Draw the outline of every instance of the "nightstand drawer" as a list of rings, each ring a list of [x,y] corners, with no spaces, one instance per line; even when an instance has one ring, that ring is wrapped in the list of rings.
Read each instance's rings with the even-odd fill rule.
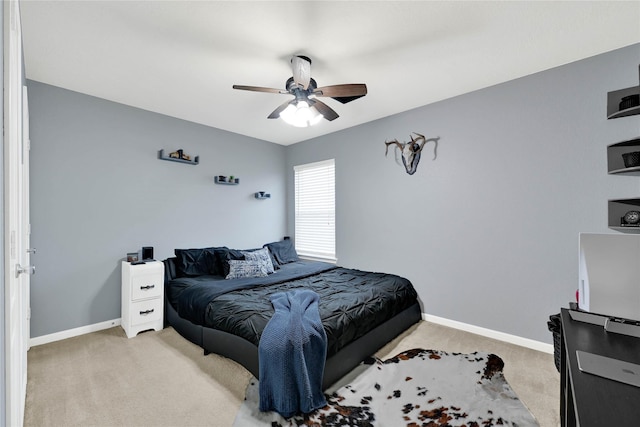
[[[133,301],[139,300],[141,299],[158,297],[162,295],[163,284],[159,282],[164,278],[156,274],[145,274],[141,275],[136,275],[131,278],[131,297]]]
[[[158,298],[152,300],[148,300],[137,302],[131,304],[131,325],[137,325],[149,322],[160,320],[163,314],[163,303],[162,299]]]

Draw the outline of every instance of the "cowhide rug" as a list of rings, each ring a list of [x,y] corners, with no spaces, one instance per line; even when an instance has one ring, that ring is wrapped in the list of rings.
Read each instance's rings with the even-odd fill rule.
[[[502,372],[505,363],[496,355],[476,352],[471,354],[449,353],[441,351],[413,349],[384,361],[372,357],[354,370],[355,378],[350,374],[345,379],[354,378],[334,391],[327,390],[327,406],[308,414],[302,414],[286,419],[274,412],[260,412],[258,408],[259,396],[258,382],[255,378],[250,381],[245,399],[235,420],[234,427],[257,426],[333,426],[436,427],[538,426],[537,421],[518,398],[505,379]]]

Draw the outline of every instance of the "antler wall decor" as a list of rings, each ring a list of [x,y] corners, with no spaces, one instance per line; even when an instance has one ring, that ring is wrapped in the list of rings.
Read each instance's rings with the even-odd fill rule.
[[[400,143],[397,139],[389,142],[385,141],[386,147],[385,156],[387,156],[389,146],[395,144],[397,149],[401,150],[402,162],[408,174],[413,175],[416,171],[421,156],[421,152],[428,141],[433,141],[435,145],[434,150],[434,161],[437,156],[437,145],[440,137],[426,139],[424,135],[414,132],[412,133],[418,137],[414,138],[411,134],[411,142]]]

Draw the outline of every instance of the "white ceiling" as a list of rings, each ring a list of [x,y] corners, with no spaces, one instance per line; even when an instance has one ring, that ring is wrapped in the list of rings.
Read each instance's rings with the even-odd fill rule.
[[[48,1],[21,0],[26,78],[136,107],[284,145],[295,143],[625,46],[640,42],[640,1],[528,1],[510,2],[398,1]],[[311,74],[320,86],[348,83],[367,83],[369,95],[344,105],[329,98],[323,98],[341,117],[310,128],[294,128],[279,120],[268,120],[266,116],[291,96],[233,90],[233,84],[282,88],[291,73],[289,59],[294,54],[308,55],[313,61]]]

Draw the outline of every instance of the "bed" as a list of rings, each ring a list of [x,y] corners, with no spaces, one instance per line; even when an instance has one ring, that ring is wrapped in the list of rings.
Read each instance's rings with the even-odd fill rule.
[[[416,292],[410,281],[397,275],[343,268],[329,263],[301,260],[289,240],[267,244],[262,248],[242,251],[221,247],[194,249],[175,249],[176,257],[165,259],[165,323],[191,342],[202,347],[205,354],[214,353],[233,359],[259,379],[258,343],[263,330],[274,312],[268,295],[302,288],[314,290],[320,297],[318,308],[327,338],[327,354],[324,371],[323,389],[327,388],[384,345],[421,319],[421,312]],[[265,259],[266,255],[269,259],[268,267]]]

